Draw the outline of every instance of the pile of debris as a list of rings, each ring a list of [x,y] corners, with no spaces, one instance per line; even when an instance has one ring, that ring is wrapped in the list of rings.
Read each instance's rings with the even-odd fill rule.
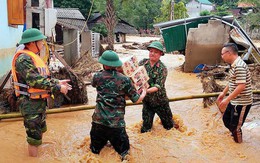
[[[94,72],[100,71],[102,68],[101,64],[99,63],[98,62],[97,58],[93,58],[90,53],[87,52],[81,56],[77,61],[76,63],[72,65],[72,68],[77,75],[85,82],[89,82],[90,81],[92,76],[91,74]]]
[[[88,104],[87,87],[88,84],[89,86],[92,75],[92,73],[101,70],[101,66],[97,61],[97,59],[93,58],[89,52],[87,52],[81,56],[71,67],[67,66],[64,67],[59,69],[59,71],[53,73],[53,77],[59,79],[71,79],[70,83],[72,86],[72,90],[68,92],[68,93],[65,97],[62,93],[58,93],[54,95],[55,99],[53,101],[53,105],[49,106],[49,108],[53,108],[54,107],[56,108],[62,106],[60,105],[75,104]]]
[[[70,79],[70,83],[72,86],[72,90],[66,95],[61,94],[63,93],[58,92],[54,94],[54,99],[48,99],[48,108],[55,108],[59,107],[63,105],[74,104],[87,104],[88,102],[87,90],[87,86],[90,82],[93,72],[99,71],[102,67],[98,62],[96,58],[94,58],[87,52],[81,56],[73,66],[69,67],[60,55],[56,51],[55,54],[56,58],[65,66],[63,67],[59,67],[57,71],[52,71],[52,77],[58,79]],[[16,99],[12,85],[10,88],[4,88],[0,93],[0,114],[19,111],[17,107]]]
[[[217,68],[210,70],[206,71],[202,71],[200,74],[202,86],[203,88],[203,92],[207,93],[220,92],[224,89],[228,81],[228,76],[227,69],[223,68]],[[255,90],[259,90],[260,88],[260,82],[259,84],[260,78],[260,65],[258,64],[250,64],[249,66],[248,64],[251,73],[252,79],[252,89]],[[215,103],[217,97],[208,97],[203,99],[203,103],[205,108]],[[253,102],[255,103],[260,101],[260,95],[258,94],[254,94],[253,96],[254,100]]]

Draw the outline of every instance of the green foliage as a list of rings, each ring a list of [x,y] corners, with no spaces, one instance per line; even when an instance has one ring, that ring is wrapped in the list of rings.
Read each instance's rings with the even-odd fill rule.
[[[162,5],[160,9],[161,13],[159,16],[155,17],[155,21],[154,19],[155,23],[156,23],[168,21],[170,20],[170,17],[171,13],[170,15],[171,4],[171,0],[162,0]]]
[[[174,5],[174,19],[178,19],[187,18],[188,17],[187,10],[185,6],[184,1],[183,3],[182,1]]]
[[[126,21],[130,24],[138,28],[142,28],[146,29],[148,28],[152,28],[153,23],[153,18],[161,14],[160,13],[159,7],[161,6],[161,0],[114,0],[114,3],[116,11],[116,15],[120,18]],[[105,13],[106,0],[96,0],[94,3],[96,10],[100,11],[101,13]]]
[[[211,14],[208,10],[204,10],[200,12],[200,16],[207,16]]]
[[[108,32],[106,27],[104,23],[98,23],[100,24],[96,24],[91,30],[97,33],[100,33],[103,37],[107,37]]]
[[[230,15],[232,14],[228,11],[229,7],[227,5],[223,5],[221,6],[217,6],[216,9],[218,11],[213,14],[223,17],[224,16]]]
[[[162,5],[160,9],[162,14],[157,17],[155,17],[155,23],[163,22],[168,21],[170,20],[171,4],[171,0],[162,0]],[[183,1],[179,1],[177,4],[175,1],[174,8],[174,19],[179,19],[186,18],[188,17],[187,10]]]
[[[87,19],[91,6],[91,4],[92,4],[90,0],[54,0],[54,7],[65,8],[78,8],[84,17]]]
[[[241,0],[240,2],[250,3],[254,5],[253,12],[249,13],[246,15],[242,16],[242,19],[240,19],[241,22],[245,24],[249,25],[250,30],[256,29],[260,29],[260,22],[259,24],[260,16],[260,1],[258,0]]]

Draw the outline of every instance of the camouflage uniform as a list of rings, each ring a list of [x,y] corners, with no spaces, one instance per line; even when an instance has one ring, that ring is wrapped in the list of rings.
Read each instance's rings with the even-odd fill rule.
[[[92,81],[92,86],[96,88],[97,92],[96,107],[94,113],[92,117],[92,126],[90,134],[91,138],[91,142],[90,147],[93,153],[99,154],[101,150],[106,144],[108,140],[109,140],[117,152],[122,156],[126,154],[130,148],[128,136],[125,130],[125,122],[124,118],[126,102],[125,100],[125,96],[128,96],[132,102],[136,102],[140,96],[136,91],[130,79],[122,74],[113,69],[110,70],[104,70],[95,74]]]
[[[46,115],[45,116],[47,102],[46,99],[31,99],[25,95],[20,95],[17,102],[19,109],[24,117],[24,125],[26,129],[27,137],[27,142],[32,145],[40,145],[42,142],[42,133],[47,130],[45,119]],[[55,79],[48,79],[40,75],[32,60],[29,56],[25,54],[21,54],[16,60],[15,65],[15,69],[17,73],[18,82],[29,86],[35,88],[50,90],[53,92],[61,90],[58,84],[59,80]],[[26,91],[26,89],[21,87],[20,89],[23,91]]]
[[[155,113],[159,116],[162,122],[164,128],[168,130],[172,128],[174,124],[173,120],[172,119],[172,113],[169,104],[169,100],[166,93],[165,84],[166,79],[167,75],[167,69],[165,65],[159,60],[153,67],[151,67],[149,59],[144,59],[139,62],[139,65],[144,65],[147,71],[149,78],[148,84],[152,87],[156,87],[159,89],[157,92],[151,93],[146,94],[145,98],[143,100],[143,108],[142,112],[143,124],[141,129],[141,133],[146,132],[151,130]]]

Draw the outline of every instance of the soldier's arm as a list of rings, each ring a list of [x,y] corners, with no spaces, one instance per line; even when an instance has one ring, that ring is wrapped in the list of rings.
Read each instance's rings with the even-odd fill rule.
[[[156,78],[154,86],[158,88],[158,89],[162,89],[160,88],[163,87],[165,83],[167,75],[168,71],[167,73],[167,68],[165,67],[161,69],[158,73],[158,77]]]
[[[59,80],[57,79],[49,79],[40,75],[37,68],[36,67],[33,63],[32,59],[28,56],[26,55],[22,55],[18,57],[16,61],[16,70],[20,77],[25,81],[27,85],[31,87],[40,89],[51,90],[52,92],[61,90],[60,89]]]

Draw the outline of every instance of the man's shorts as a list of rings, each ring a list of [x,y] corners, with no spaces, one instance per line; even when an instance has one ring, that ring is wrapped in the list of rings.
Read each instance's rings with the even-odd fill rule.
[[[27,136],[27,142],[31,145],[37,146],[42,144],[42,133],[46,132],[47,131],[46,120],[46,114],[44,113],[40,113],[42,114],[38,114],[26,115],[24,117],[24,125],[26,130]]]

